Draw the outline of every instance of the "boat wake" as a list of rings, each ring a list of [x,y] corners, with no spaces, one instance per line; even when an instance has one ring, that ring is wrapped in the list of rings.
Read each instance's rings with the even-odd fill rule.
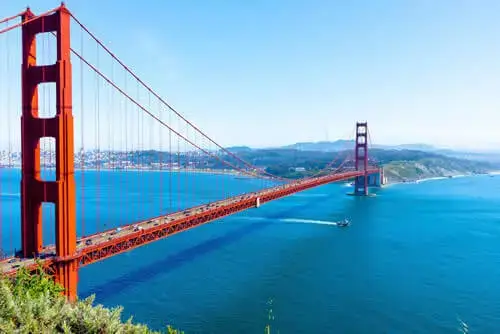
[[[281,218],[276,220],[285,223],[296,223],[309,224],[328,225],[333,226],[337,226],[338,224],[339,223],[330,221],[314,220],[306,219],[294,218]],[[258,217],[239,217],[238,219],[242,218],[246,220],[258,221],[267,220],[274,220],[274,218]]]
[[[282,218],[284,219],[280,219],[280,221],[288,223],[299,223],[312,224],[327,225],[336,226],[337,224],[338,223],[329,221],[313,220],[305,219],[289,218]]]

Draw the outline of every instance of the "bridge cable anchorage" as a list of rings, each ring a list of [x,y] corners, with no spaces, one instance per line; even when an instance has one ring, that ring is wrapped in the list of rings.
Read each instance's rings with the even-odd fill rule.
[[[134,104],[140,109],[161,124],[165,127],[169,129],[175,134],[191,145],[204,153],[213,157],[224,164],[244,174],[255,177],[259,177],[259,175],[237,167],[221,158],[202,148],[187,138],[151,112],[112,81],[92,64],[71,48],[72,53],[74,54],[89,67],[96,72],[99,76],[116,89],[130,101]],[[276,179],[279,177],[274,177],[272,178]]]
[[[107,47],[106,48],[105,44],[82,23],[70,12],[71,16],[78,25],[93,39],[114,59],[147,90],[185,122],[203,136],[228,155],[234,158],[242,163],[249,168],[253,170],[260,170],[263,174],[276,179],[284,181],[288,179],[276,176],[261,169],[249,163],[232,152],[219,144],[201,130],[198,127],[188,120],[167,102],[148,85],[142,80],[127,66]]]

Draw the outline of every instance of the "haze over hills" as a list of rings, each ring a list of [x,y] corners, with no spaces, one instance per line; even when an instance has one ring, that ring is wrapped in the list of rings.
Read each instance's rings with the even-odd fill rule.
[[[319,151],[326,152],[346,150],[354,147],[354,140],[345,140],[339,139],[341,140],[331,141],[307,142],[301,142],[281,147],[285,149],[295,149],[303,151]]]
[[[380,145],[374,144],[369,147],[374,149],[395,150],[412,150],[435,153],[451,157],[463,159],[489,162],[496,163],[500,163],[500,150],[477,150],[455,149],[442,148],[427,144],[419,143],[409,143],[411,144],[388,145]],[[300,151],[309,151],[332,152],[353,149],[354,145],[354,140],[341,140],[329,141],[307,142],[301,142],[275,148],[278,149],[294,149]],[[242,146],[240,147],[233,147],[229,149],[235,152],[239,152],[252,150],[250,147]]]
[[[493,152],[469,152],[438,148],[431,145],[414,143],[416,144],[386,145],[372,145],[370,155],[374,160],[384,165],[388,177],[391,182],[416,180],[424,178],[456,175],[463,174],[480,174],[500,168],[500,155]],[[334,141],[305,142],[274,148],[254,149],[244,146],[230,147],[229,150],[257,165],[266,166],[268,172],[287,177],[300,177],[304,175],[313,174],[327,164],[335,155],[346,156],[352,152],[355,144],[354,140],[338,140]]]
[[[435,148],[431,145],[419,144],[406,144],[393,146],[374,145],[370,150],[369,155],[372,161],[384,166],[385,174],[391,182],[416,180],[431,177],[476,174],[486,173],[495,170],[500,170],[500,162],[499,155],[474,152],[470,153]],[[337,168],[343,161],[347,161],[352,166],[354,147],[354,141],[344,140],[339,140],[334,142],[300,143],[277,148],[253,149],[246,146],[232,147],[228,149],[235,153],[241,158],[260,168],[266,169],[269,173],[279,176],[293,178],[316,175],[328,165],[332,169]],[[174,154],[165,151],[146,150],[142,151],[120,152],[122,151],[78,152],[75,156],[75,160],[79,166],[83,162],[86,168],[137,169],[195,169],[216,172],[225,172],[229,167],[217,159],[192,152],[179,152]],[[20,166],[20,153],[10,154],[4,151],[0,151],[0,166]],[[232,161],[233,157],[227,156],[225,160]],[[224,157],[225,153],[220,151],[219,156]],[[56,161],[49,157],[48,161]],[[329,165],[336,158],[335,162]]]
[[[374,144],[370,145],[371,148],[388,149],[394,149],[399,150],[403,149],[416,150],[428,152],[438,152],[442,154],[449,153],[449,154],[456,153],[486,154],[496,154],[500,153],[500,150],[496,151],[492,150],[477,150],[453,149],[441,148],[429,144],[419,143],[408,143],[410,144],[386,145]],[[350,148],[354,146],[354,140],[347,140],[339,139],[341,140],[329,141],[307,142],[301,142],[281,147],[282,148],[286,148],[313,151],[337,151]]]

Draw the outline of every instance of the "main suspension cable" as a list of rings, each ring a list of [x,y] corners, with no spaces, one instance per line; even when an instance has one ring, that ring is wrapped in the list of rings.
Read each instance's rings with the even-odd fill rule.
[[[188,124],[199,133],[206,138],[220,149],[230,156],[241,162],[248,167],[252,169],[260,170],[263,174],[275,179],[285,180],[285,179],[271,174],[251,164],[239,157],[235,154],[229,150],[225,148],[216,142],[191,122],[188,120],[167,102],[148,85],[142,80],[127,66],[99,39],[82,23],[70,12],[70,15],[81,28],[88,33],[91,38],[97,43],[114,59],[131,75],[145,88],[154,96],[172,111],[179,117]]]

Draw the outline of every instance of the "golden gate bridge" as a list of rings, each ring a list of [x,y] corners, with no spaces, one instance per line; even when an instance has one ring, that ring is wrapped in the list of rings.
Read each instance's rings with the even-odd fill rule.
[[[134,72],[63,5],[38,15],[28,9],[18,14],[0,20],[1,64],[0,90],[2,95],[0,110],[8,147],[0,169],[13,166],[13,153],[18,146],[21,153],[20,221],[0,220],[0,232],[10,230],[10,236],[0,236],[4,256],[0,261],[0,271],[13,276],[21,266],[33,270],[40,265],[65,288],[65,294],[71,301],[77,297],[78,268],[192,228],[295,193],[330,183],[354,179],[354,195],[367,196],[369,186],[380,185],[384,171],[368,157],[369,135],[367,122],[356,122],[354,151],[344,157],[339,153],[321,170],[300,179],[288,179],[274,175],[219,144],[183,116]],[[157,203],[157,212],[144,212],[139,220],[135,217],[118,223],[111,223],[105,210],[110,210],[109,193],[124,191],[133,182],[140,196],[149,196],[145,165],[162,173],[155,185],[164,194]],[[222,171],[261,180],[259,190],[237,193],[229,188],[225,177],[214,178],[214,189],[209,200],[194,206],[187,205],[186,196],[195,196],[200,188],[196,176],[201,169],[210,172]],[[139,181],[131,181],[125,177],[115,186],[108,186],[109,170],[132,171],[141,175]],[[20,251],[15,252],[13,232],[20,228]],[[53,240],[44,240],[44,229],[53,229]],[[88,187],[88,172],[92,172],[94,185]],[[88,213],[89,196],[96,212]],[[45,210],[47,203],[52,204],[53,211]],[[3,188],[0,176],[0,195]],[[182,187],[184,198],[178,193]],[[3,205],[0,201],[0,219]],[[118,205],[134,205],[124,202]]]

